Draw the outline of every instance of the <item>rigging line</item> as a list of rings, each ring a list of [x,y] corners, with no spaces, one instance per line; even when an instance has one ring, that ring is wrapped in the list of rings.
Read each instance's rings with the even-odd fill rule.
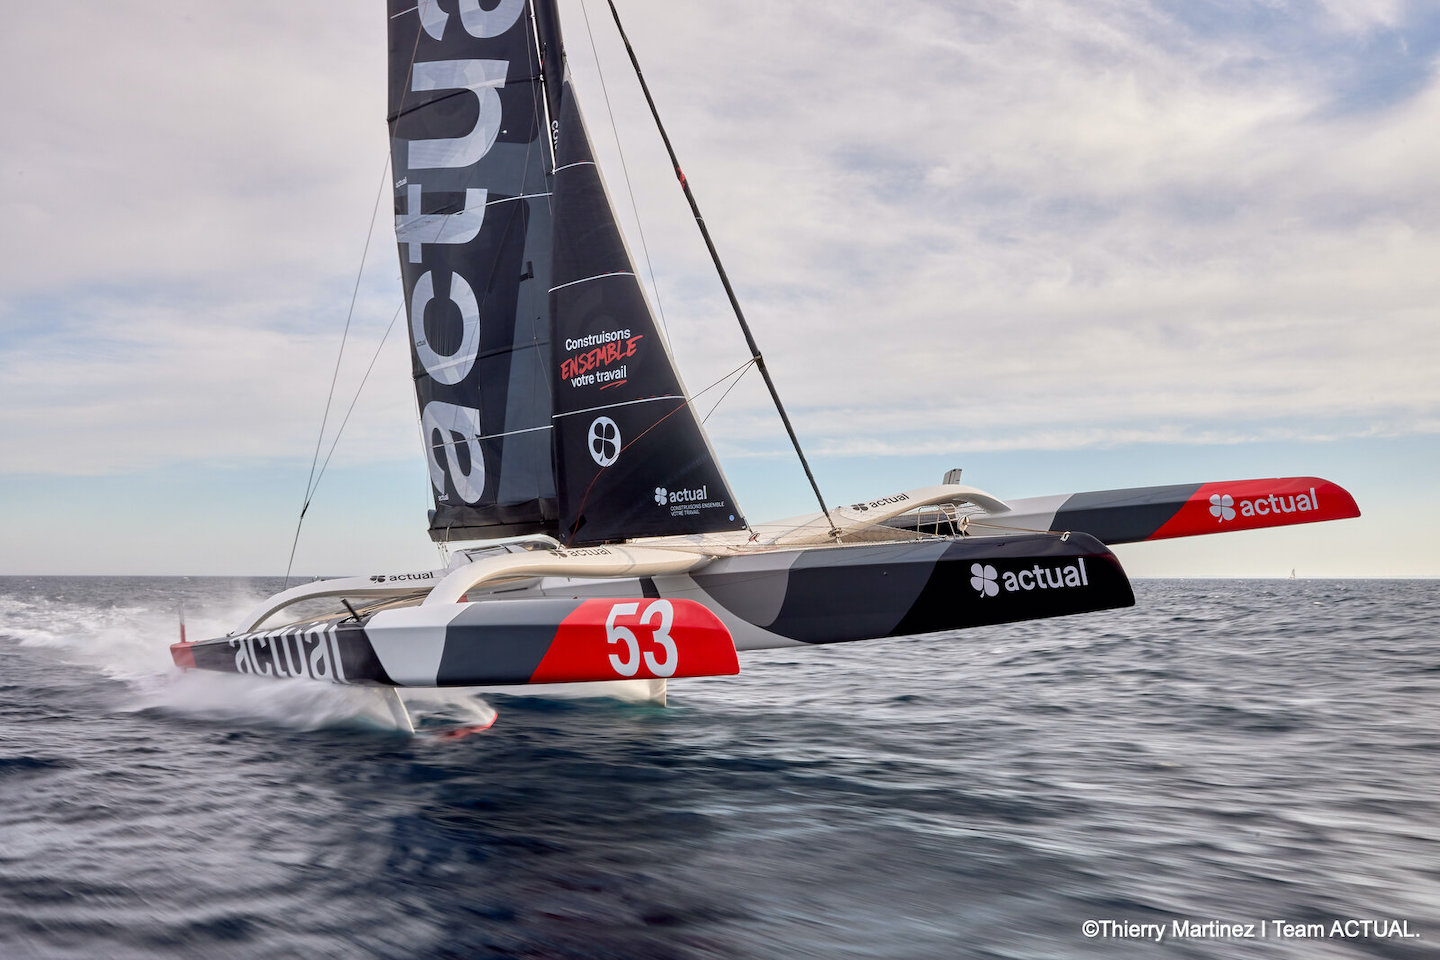
[[[298,518],[286,571],[285,584],[287,589],[298,540],[305,515],[317,484],[316,470],[341,365],[356,304],[370,245],[379,211],[389,177],[389,151],[387,146],[385,163],[382,169],[382,175],[372,210],[372,215],[358,267],[330,385],[310,469],[301,511]]]
[[[540,27],[534,3],[529,3],[531,43],[527,45],[527,56],[529,60],[531,77],[530,84],[532,108],[536,117],[543,117],[545,128],[541,137],[546,143],[546,153],[550,161],[548,165],[549,174],[553,176],[555,164],[553,135],[548,101],[548,79],[541,47]],[[532,140],[527,146],[526,157],[526,170],[528,174]],[[553,198],[547,200],[547,207],[553,215]]]
[[[622,445],[616,459],[641,439],[680,411],[692,408],[696,399],[718,386],[726,380],[755,361],[750,360],[728,373],[724,375],[691,397],[684,398],[682,402],[666,413],[640,433]],[[603,466],[595,473],[586,489],[575,512],[577,517],[583,514],[589,498],[595,484],[608,468]],[[571,530],[564,543],[568,547],[572,543],[576,530]],[[751,529],[747,519],[745,526],[747,530]],[[654,399],[672,399],[668,397]]]
[[[680,395],[647,397],[553,415],[551,420],[566,416],[578,416],[629,405],[668,400],[684,400],[680,407],[693,404],[695,400],[729,380],[735,378],[710,411],[712,413],[739,381],[747,370],[754,365],[754,360],[747,360],[738,367],[724,374],[688,399]],[[505,438],[510,436],[554,429],[552,424],[538,427],[525,428],[494,434],[477,435],[456,440],[445,440],[438,444],[431,444],[431,449],[442,450],[448,447],[458,447],[461,443],[478,442]],[[676,412],[672,410],[666,417]],[[622,450],[630,445],[625,444]]]
[[[588,4],[582,0],[580,4],[594,58],[602,92],[611,124],[623,175],[629,196],[640,242],[655,299],[656,309],[665,338],[670,340],[659,290],[644,233],[623,150],[618,134],[618,130],[588,14]]]
[[[550,415],[552,420],[558,420],[563,417],[580,416],[626,406],[670,400],[682,400],[681,407],[691,404],[696,399],[737,374],[743,375],[744,370],[753,365],[754,360],[747,360],[739,367],[727,373],[688,399],[679,394],[644,397]],[[522,434],[553,430],[554,424],[518,429],[500,433],[463,436],[458,440],[444,440],[439,443],[429,443],[431,449],[442,450],[448,447],[457,447],[461,444],[501,439]],[[733,382],[709,412],[714,410],[734,386]]]
[[[332,441],[332,445],[328,452],[315,481],[316,489],[330,461],[346,426],[353,412],[368,379],[395,324],[404,308],[403,302],[396,310],[371,359]]]
[[[661,120],[656,105],[641,71],[638,59],[623,28],[614,0],[607,0],[613,18],[672,164],[674,170],[711,257],[757,368],[761,374],[822,512],[831,528],[829,533],[838,540],[841,534],[833,521],[799,441],[745,317],[697,203],[679,164],[675,151]]]
[[[754,365],[753,357],[734,370],[720,378],[713,384],[701,391],[702,394],[724,380],[733,377],[732,381],[701,421],[702,426],[707,422],[709,418],[718,408]],[[743,517],[745,529],[749,534],[752,542],[759,538],[757,533],[747,517]]]
[[[700,421],[703,426],[743,378],[744,376],[754,364],[754,359],[746,361],[740,368],[726,375],[727,378],[735,374],[734,379],[724,392]]]
[[[341,342],[331,380],[330,389],[322,419],[320,434],[317,438],[316,450],[312,460],[310,475],[306,485],[305,502],[307,506],[312,493],[316,465],[325,430],[344,351],[348,338],[348,331],[352,322],[363,272],[386,183],[388,179],[389,157],[387,149],[385,164],[382,169],[382,177],[376,195],[372,210],[372,217],[363,248],[342,333]]]

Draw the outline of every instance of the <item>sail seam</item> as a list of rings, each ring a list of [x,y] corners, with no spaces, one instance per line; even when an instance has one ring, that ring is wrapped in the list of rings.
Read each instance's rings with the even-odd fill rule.
[[[682,395],[666,395],[641,398],[555,414],[551,419],[558,419],[562,417],[579,415],[636,404],[667,400],[679,400],[688,403],[687,399]]]
[[[549,288],[548,292],[552,293],[563,288],[590,281],[610,277],[621,277],[625,276],[636,277],[635,273],[631,271],[613,271],[575,280]]]
[[[564,165],[556,168],[552,173],[556,173],[576,167],[589,165],[590,166],[596,166],[596,162],[592,160],[590,161],[579,161]]]

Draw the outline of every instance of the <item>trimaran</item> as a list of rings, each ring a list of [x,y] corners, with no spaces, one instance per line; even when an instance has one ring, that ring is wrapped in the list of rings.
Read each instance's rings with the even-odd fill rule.
[[[601,178],[566,66],[556,0],[389,1],[389,108],[396,232],[408,317],[415,385],[434,499],[430,536],[453,547],[446,569],[316,581],[261,602],[228,636],[171,646],[176,663],[187,668],[375,686],[384,691],[398,722],[411,724],[395,688],[634,681],[662,700],[666,679],[738,673],[737,651],[902,636],[1133,605],[1129,580],[1107,545],[1359,516],[1353,497],[1332,482],[1304,477],[1124,489],[1005,501],[947,475],[945,482],[838,508],[818,512],[778,523],[752,524],[744,518],[684,389],[640,285]],[[714,258],[759,372],[774,389],[677,162],[674,168]]]

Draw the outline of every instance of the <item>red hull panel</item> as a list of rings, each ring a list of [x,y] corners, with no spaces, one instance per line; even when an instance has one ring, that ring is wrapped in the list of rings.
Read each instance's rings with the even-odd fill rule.
[[[1350,492],[1333,483],[1312,476],[1205,483],[1181,505],[1174,515],[1146,539],[1153,540],[1353,518],[1361,514]]]

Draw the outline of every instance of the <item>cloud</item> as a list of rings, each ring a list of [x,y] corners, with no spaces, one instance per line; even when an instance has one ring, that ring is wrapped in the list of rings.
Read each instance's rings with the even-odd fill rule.
[[[265,304],[257,297],[219,305],[206,298],[158,302],[97,296],[64,304],[67,315],[54,331],[40,330],[8,344],[0,371],[0,435],[5,436],[5,469],[16,472],[92,475],[139,470],[168,461],[193,460],[225,465],[312,455],[339,345],[336,331],[289,330],[266,319],[304,313],[306,305],[290,301]],[[380,460],[420,451],[401,321],[391,334],[337,456],[346,463],[378,441],[388,445]],[[384,335],[385,321],[365,316],[350,339],[327,433],[332,437]],[[409,433],[410,446],[393,449]]]
[[[124,5],[92,4],[51,7],[24,5],[9,11],[0,79],[11,93],[0,200],[7,224],[0,251],[6,266],[5,297],[99,283],[174,282],[204,276],[265,275],[267,284],[293,277],[311,283],[319,273],[354,265],[385,157],[383,16],[358,17],[338,3],[296,5],[272,0],[210,10],[149,0]]]
[[[1069,448],[1130,442],[1198,442],[1434,432],[1439,416],[1440,193],[1436,22],[1419,3],[1341,1],[1147,4],[1100,0],[1048,4],[769,2],[741,16],[732,5],[632,0],[621,8],[684,165],[801,435],[826,452]],[[9,470],[107,472],[170,460],[307,456],[313,440],[384,160],[384,20],[368,4],[263,2],[202,8],[139,0],[126,6],[18,7],[8,19],[0,76],[16,96],[1,181],[0,430]],[[676,353],[695,391],[730,372],[747,357],[600,5],[591,18]],[[356,460],[416,455],[402,332],[395,334],[342,456]],[[386,211],[381,212],[342,401],[399,299]],[[772,451],[782,439],[756,378],[749,375],[709,421],[723,454]],[[634,229],[581,17],[567,16],[570,56],[623,222]],[[1383,72],[1404,50],[1403,75]]]
[[[775,370],[806,369],[806,381],[787,390],[806,433],[829,445],[916,449],[951,430],[954,444],[1053,445],[1056,423],[1084,422],[1096,442],[1183,435],[1324,435],[1326,419],[1345,417],[1348,429],[1420,430],[1433,423],[1440,392],[1429,373],[1440,355],[1434,321],[1437,205],[1429,180],[1440,150],[1432,63],[1413,95],[1369,112],[1336,113],[1327,63],[1283,58],[1274,37],[1199,30],[1154,8],[1080,3],[1030,8],[904,5],[915,16],[865,17],[843,4],[818,12],[780,4],[764,32],[746,37],[749,60],[720,83],[689,90],[706,108],[680,118],[714,167],[689,166],[691,184],[726,215],[711,218]],[[1329,50],[1342,33],[1404,28],[1396,7],[1365,13],[1351,6],[1313,30],[1309,50]],[[1268,4],[1280,35],[1300,30],[1305,6]],[[755,123],[701,125],[699,118],[743,116],[749,103]]]

